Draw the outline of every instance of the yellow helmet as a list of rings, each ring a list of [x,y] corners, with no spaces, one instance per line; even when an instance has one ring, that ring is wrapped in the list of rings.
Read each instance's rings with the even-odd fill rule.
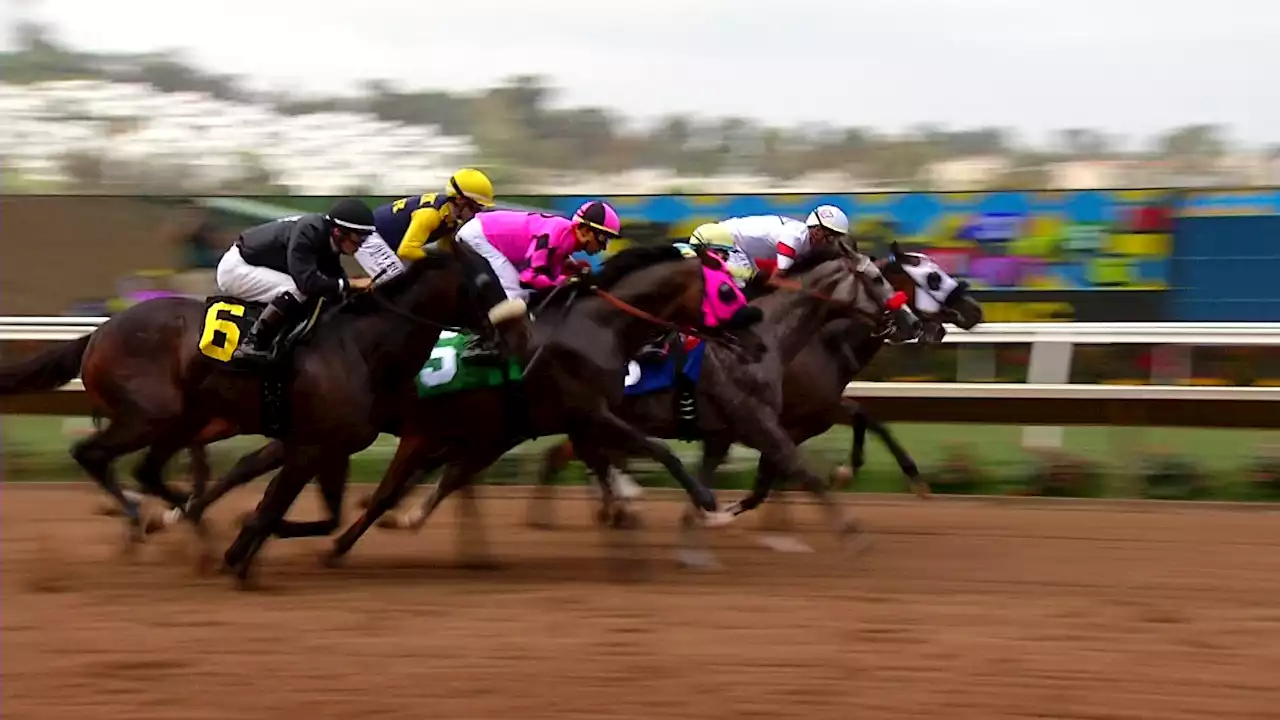
[[[491,181],[483,172],[473,169],[465,168],[458,171],[449,178],[446,192],[448,197],[465,197],[484,207],[492,207],[494,203],[494,189]]]
[[[726,250],[732,249],[735,244],[734,238],[727,228],[719,223],[707,223],[696,228],[690,236],[689,244],[696,247],[701,246]]]

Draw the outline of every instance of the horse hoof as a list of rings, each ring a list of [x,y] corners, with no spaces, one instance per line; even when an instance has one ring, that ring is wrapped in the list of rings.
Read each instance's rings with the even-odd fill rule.
[[[707,570],[717,570],[723,567],[709,550],[705,550],[681,549],[677,555],[677,559],[681,567],[688,569]]]
[[[638,513],[632,512],[621,508],[616,511],[611,519],[611,527],[615,529],[626,530],[633,530],[641,528],[643,523]]]
[[[931,499],[931,489],[927,482],[917,480],[910,483],[910,487],[913,493],[920,499]]]
[[[782,535],[763,535],[757,539],[761,545],[776,552],[785,553],[811,553],[815,552],[813,548],[802,540],[794,536]]]
[[[142,528],[144,535],[152,535],[164,531],[169,526],[164,516],[155,514],[150,514],[142,524]]]
[[[703,522],[706,527],[713,528],[718,528],[727,526],[733,523],[737,516],[732,513],[723,511],[715,511],[711,512],[705,512],[703,516]]]
[[[844,529],[841,542],[845,551],[853,555],[859,555],[870,549],[873,544],[873,540],[867,532],[860,530],[856,524],[850,522]]]
[[[381,529],[392,530],[407,530],[411,528],[398,516],[394,515],[386,515],[376,521],[375,526]]]
[[[334,545],[328,552],[320,553],[320,564],[331,570],[341,568],[347,562],[347,551]]]
[[[841,490],[848,486],[854,478],[854,471],[848,466],[841,466],[837,467],[830,472],[829,482],[832,488],[836,490]]]

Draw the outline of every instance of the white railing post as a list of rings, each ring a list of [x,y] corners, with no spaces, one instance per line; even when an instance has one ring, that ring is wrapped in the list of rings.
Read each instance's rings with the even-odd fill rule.
[[[1071,342],[1062,340],[1032,342],[1026,382],[1033,384],[1065,384],[1070,382],[1071,364],[1074,346]],[[1022,432],[1022,446],[1026,449],[1061,449],[1064,441],[1064,428],[1052,426],[1025,426]]]

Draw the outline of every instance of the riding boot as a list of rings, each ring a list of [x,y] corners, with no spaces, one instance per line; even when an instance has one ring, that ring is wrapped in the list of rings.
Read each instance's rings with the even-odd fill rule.
[[[659,362],[665,359],[669,353],[669,347],[672,337],[670,332],[665,332],[655,339],[643,345],[637,353],[636,358],[638,361],[649,362]]]
[[[301,304],[291,293],[285,292],[273,299],[263,311],[243,341],[233,353],[232,360],[242,359],[256,362],[267,362],[274,358],[274,343],[289,320]]]

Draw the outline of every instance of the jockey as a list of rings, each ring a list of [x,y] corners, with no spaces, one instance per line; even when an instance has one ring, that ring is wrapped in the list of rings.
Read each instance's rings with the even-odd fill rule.
[[[844,212],[832,205],[820,205],[812,211],[804,223],[794,219],[776,215],[737,217],[702,225],[695,229],[688,242],[693,247],[703,246],[721,255],[730,273],[743,289],[758,273],[766,277],[776,270],[784,270],[811,248],[820,246],[829,240],[847,236],[850,222]],[[663,333],[660,337],[644,345],[637,354],[638,360],[655,361],[665,358],[669,349],[670,333]]]
[[[725,266],[740,288],[745,288],[747,284],[756,273],[756,267],[749,257],[736,245],[736,241],[729,228],[721,223],[707,223],[696,228],[689,238],[688,245],[695,248],[704,247],[720,257],[725,262]]]
[[[776,270],[784,270],[812,247],[818,247],[829,241],[847,236],[850,224],[845,213],[833,205],[822,205],[815,208],[804,222],[776,215],[753,216],[729,218],[718,223],[733,235],[735,247],[753,263],[755,269],[770,275]]]
[[[497,277],[507,298],[489,311],[489,320],[495,325],[523,314],[530,290],[545,290],[560,285],[570,277],[566,272],[575,265],[570,256],[579,251],[594,255],[605,249],[609,240],[619,237],[621,228],[618,214],[606,202],[592,201],[581,206],[570,219],[556,215],[498,210],[482,213],[461,226],[455,239],[471,248],[486,261]],[[499,352],[491,341],[481,336],[473,336],[464,350],[463,357],[495,357]]]
[[[431,193],[406,197],[376,208],[374,212],[376,231],[357,251],[355,258],[368,274],[378,284],[402,272],[404,262],[420,259],[427,244],[452,237],[461,226],[483,209],[494,206],[494,190],[490,179],[478,169],[461,169],[449,178],[444,193]]]
[[[373,212],[358,197],[339,200],[326,214],[309,214],[283,218],[247,229],[224,254],[217,267],[216,280],[220,292],[245,301],[269,303],[233,355],[233,359],[244,358],[256,361],[269,360],[272,356],[271,347],[284,326],[295,319],[306,300],[321,297],[339,297],[352,286],[341,264],[341,254],[354,254],[375,229]]]

